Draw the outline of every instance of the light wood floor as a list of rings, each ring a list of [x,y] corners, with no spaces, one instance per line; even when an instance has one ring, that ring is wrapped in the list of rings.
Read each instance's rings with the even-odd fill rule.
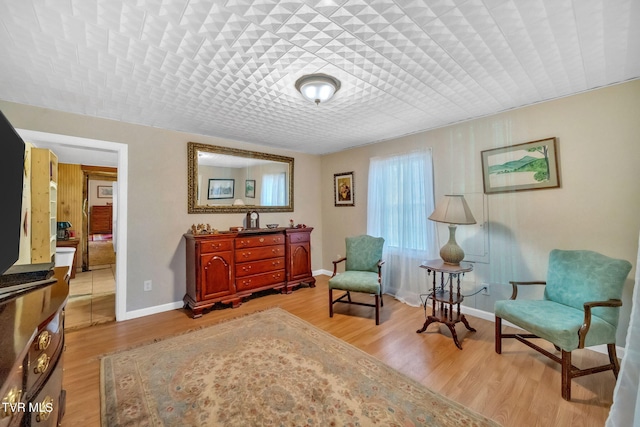
[[[504,342],[502,356],[494,352],[494,323],[468,316],[470,323],[478,332],[468,334],[462,325],[457,331],[462,340],[463,350],[458,350],[445,329],[432,324],[424,334],[415,333],[424,323],[424,311],[420,308],[409,307],[386,295],[381,313],[381,325],[375,326],[372,308],[336,304],[334,319],[328,316],[327,276],[319,276],[316,288],[301,288],[289,295],[271,294],[251,299],[236,309],[213,310],[199,319],[192,319],[187,311],[177,310],[123,322],[104,324],[69,332],[66,336],[64,387],[67,391],[67,405],[63,426],[100,426],[100,397],[99,358],[103,354],[121,350],[256,311],[278,306],[370,354],[428,387],[508,427],[537,426],[603,426],[611,404],[615,380],[611,371],[580,378],[573,382],[573,401],[567,402],[561,398],[559,366],[520,343],[510,340]],[[591,363],[608,363],[605,355],[586,350],[574,351],[574,362],[578,367]]]
[[[70,280],[70,292],[65,315],[65,330],[77,329],[101,323],[115,321],[115,264],[95,266],[89,271],[77,272],[75,278]]]

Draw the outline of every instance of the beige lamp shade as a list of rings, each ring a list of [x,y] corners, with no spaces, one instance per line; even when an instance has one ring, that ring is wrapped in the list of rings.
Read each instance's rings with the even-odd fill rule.
[[[454,224],[475,224],[476,221],[463,195],[445,195],[436,206],[435,210],[429,217],[429,219],[438,222]]]
[[[446,264],[455,265],[459,265],[464,258],[464,251],[456,244],[455,235],[457,224],[475,224],[476,221],[466,201],[462,195],[445,195],[443,199],[438,203],[435,210],[429,217],[430,220],[449,224],[449,241],[440,249],[440,256]]]

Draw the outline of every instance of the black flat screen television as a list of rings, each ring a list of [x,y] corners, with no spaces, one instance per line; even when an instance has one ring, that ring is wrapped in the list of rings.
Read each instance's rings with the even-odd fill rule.
[[[53,263],[37,264],[14,265],[19,257],[21,235],[23,227],[29,224],[22,224],[22,198],[24,175],[25,143],[0,109],[0,202],[2,206],[0,216],[0,298],[7,293],[37,285],[43,280],[48,279],[52,274]]]

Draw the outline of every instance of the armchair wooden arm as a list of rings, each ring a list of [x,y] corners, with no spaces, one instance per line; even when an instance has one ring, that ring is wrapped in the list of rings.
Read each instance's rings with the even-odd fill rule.
[[[511,281],[509,282],[512,286],[512,294],[510,298],[511,300],[515,300],[517,297],[517,286],[520,285],[546,285],[546,281]]]
[[[606,301],[598,301],[588,302],[584,303],[584,320],[582,326],[578,332],[579,338],[579,348],[584,348],[585,340],[587,334],[591,325],[591,309],[595,307],[618,307],[622,306],[622,301],[618,299],[610,299]]]
[[[381,268],[382,266],[385,262],[381,260],[379,260],[377,264],[378,270],[378,282],[381,283]]]
[[[332,277],[334,277],[337,273],[337,265],[341,262],[346,261],[347,258],[345,257],[343,257],[337,260],[333,261],[332,260],[333,266],[333,273]]]

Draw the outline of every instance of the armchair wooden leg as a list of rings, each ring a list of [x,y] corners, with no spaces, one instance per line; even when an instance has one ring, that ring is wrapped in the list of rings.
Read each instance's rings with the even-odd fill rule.
[[[495,351],[497,354],[501,354],[502,333],[501,330],[501,318],[496,316],[495,321]]]
[[[380,299],[379,295],[375,295],[375,309],[376,325],[379,325],[380,321],[379,319],[380,303]]]
[[[331,288],[329,288],[329,312],[331,319],[333,316],[333,289]]]
[[[566,351],[562,349],[562,398],[570,402],[571,398],[571,372],[572,368],[571,359],[571,352]]]
[[[612,370],[616,379],[618,378],[619,368],[619,364],[616,352],[616,349],[615,344],[607,344],[608,351],[609,357],[610,362],[613,366]]]

